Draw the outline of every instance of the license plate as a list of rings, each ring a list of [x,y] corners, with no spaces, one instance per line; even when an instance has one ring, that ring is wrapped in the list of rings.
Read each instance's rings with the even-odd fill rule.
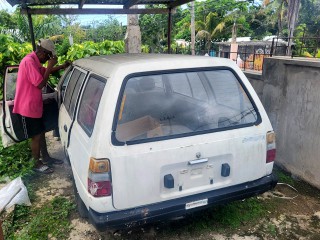
[[[207,205],[208,203],[208,199],[202,199],[200,200],[187,203],[186,204],[185,208],[186,210],[198,207]]]

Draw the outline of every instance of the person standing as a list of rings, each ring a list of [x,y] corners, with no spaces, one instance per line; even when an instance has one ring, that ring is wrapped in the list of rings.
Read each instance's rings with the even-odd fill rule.
[[[45,128],[43,120],[43,109],[42,88],[46,85],[50,75],[51,74],[67,67],[71,64],[68,61],[61,65],[55,66],[57,63],[57,58],[54,43],[49,39],[40,39],[37,45],[36,51],[34,51],[24,57],[20,63],[18,72],[13,112],[21,116],[24,134],[26,139],[31,138],[31,146],[32,156],[35,162],[35,166],[34,171],[42,173],[52,173],[53,169],[46,164],[62,164],[63,161],[50,157],[47,148],[45,137]],[[48,62],[47,69],[41,65]],[[42,156],[40,158],[40,152]]]

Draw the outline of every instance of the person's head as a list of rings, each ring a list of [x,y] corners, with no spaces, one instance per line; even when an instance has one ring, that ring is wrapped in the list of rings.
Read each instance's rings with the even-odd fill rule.
[[[40,39],[38,42],[37,46],[36,53],[38,57],[40,62],[43,63],[44,63],[54,56],[56,55],[54,43],[49,39]]]

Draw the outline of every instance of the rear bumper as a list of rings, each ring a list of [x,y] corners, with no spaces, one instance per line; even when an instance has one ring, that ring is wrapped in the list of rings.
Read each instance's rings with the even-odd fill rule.
[[[90,208],[89,211],[89,218],[96,228],[100,230],[112,229],[127,228],[165,219],[182,216],[195,211],[213,206],[227,203],[232,201],[239,200],[260,194],[272,189],[276,186],[278,180],[274,173],[257,180],[238,185],[216,190],[185,197],[144,206],[120,211],[101,213],[96,212]],[[208,205],[187,210],[185,209],[186,203],[195,201],[208,198]]]

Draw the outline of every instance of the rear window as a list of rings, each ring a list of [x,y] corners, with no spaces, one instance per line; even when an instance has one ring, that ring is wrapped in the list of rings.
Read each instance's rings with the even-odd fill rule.
[[[258,114],[248,95],[233,72],[229,70],[213,70],[209,71],[203,71],[179,73],[168,73],[130,78],[126,83],[120,105],[119,106],[115,133],[116,141],[129,144],[155,140],[160,138],[164,139],[204,133],[204,132],[219,131],[253,125],[257,123],[258,119]]]

